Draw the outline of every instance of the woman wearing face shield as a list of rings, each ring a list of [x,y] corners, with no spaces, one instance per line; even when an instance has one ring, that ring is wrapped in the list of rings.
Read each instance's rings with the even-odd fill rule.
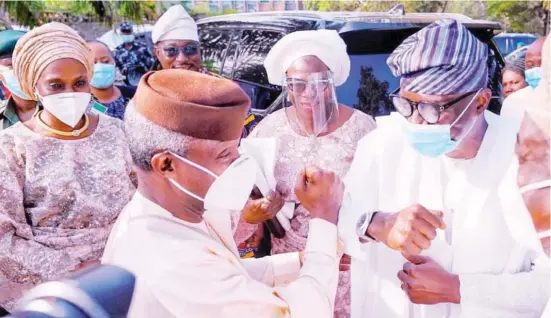
[[[307,239],[309,214],[297,201],[293,191],[297,173],[306,165],[312,164],[334,172],[341,177],[345,175],[353,157],[357,141],[369,133],[375,126],[373,119],[367,115],[337,102],[334,87],[344,84],[350,72],[350,61],[346,51],[346,45],[337,32],[326,30],[296,32],[282,38],[270,51],[265,61],[265,65],[271,84],[283,85],[285,97],[284,108],[270,115],[260,122],[248,138],[276,138],[278,148],[275,167],[275,178],[277,182],[277,190],[266,198],[250,201],[243,212],[236,236],[238,243],[257,229],[258,225],[267,219],[279,219],[281,224],[286,230],[284,238],[272,237],[271,255],[303,250]],[[342,261],[335,307],[335,317],[350,317],[350,282],[347,262],[350,260],[345,256]],[[279,195],[291,211],[280,212],[278,218],[274,217],[281,207]]]
[[[24,93],[35,101],[40,101],[44,108],[30,120],[24,123],[20,122],[0,133],[0,240],[2,276],[0,274],[0,305],[10,310],[26,290],[43,281],[54,279],[98,261],[107,239],[111,226],[134,192],[132,162],[120,121],[106,116],[86,114],[85,111],[91,101],[90,82],[93,72],[93,59],[89,48],[84,41],[74,30],[60,23],[50,23],[31,30],[17,42],[13,59],[14,73]]]

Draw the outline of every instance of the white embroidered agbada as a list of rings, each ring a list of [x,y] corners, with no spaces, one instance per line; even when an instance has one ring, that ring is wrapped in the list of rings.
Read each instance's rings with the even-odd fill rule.
[[[403,318],[423,318],[540,317],[549,296],[549,274],[548,260],[544,257],[529,215],[520,196],[516,182],[517,164],[513,146],[517,138],[515,124],[486,111],[488,128],[477,156],[470,160],[453,160],[447,157],[435,158],[423,157],[410,147],[405,136],[392,116],[378,120],[378,128],[360,141],[354,160],[345,180],[346,192],[339,220],[339,234],[346,243],[346,253],[353,256],[352,267],[352,317]],[[441,304],[429,306],[412,304],[402,290],[397,274],[407,260],[399,253],[378,242],[360,244],[355,229],[361,214],[370,211],[396,212],[417,203],[427,208],[443,211],[448,230],[440,232],[424,255],[430,256],[451,272],[459,275],[460,283],[461,305]]]
[[[208,317],[227,318],[240,317],[331,317],[336,293],[339,258],[337,254],[337,231],[335,226],[323,220],[317,219],[311,221],[309,241],[305,251],[305,259],[301,270],[298,252],[256,259],[240,259],[232,234],[229,211],[209,211],[205,213],[203,222],[196,224],[183,222],[136,191],[136,195],[121,214],[111,234],[104,253],[103,262],[120,266],[129,270],[137,276],[137,282],[129,314],[129,318],[152,317]]]

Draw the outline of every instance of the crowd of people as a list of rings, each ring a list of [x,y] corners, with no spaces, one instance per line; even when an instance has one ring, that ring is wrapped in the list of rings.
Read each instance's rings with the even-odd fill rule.
[[[335,30],[298,31],[285,36],[271,48],[264,63],[270,84],[283,86],[283,107],[256,124],[248,95],[237,84],[202,68],[197,25],[181,5],[172,6],[156,23],[152,35],[153,55],[133,35],[130,23],[120,26],[124,42],[113,54],[102,41],[85,42],[71,27],[51,22],[26,32],[10,30],[0,32],[0,79],[6,98],[0,106],[0,307],[7,313],[14,310],[19,299],[34,286],[101,263],[118,265],[137,276],[129,317],[380,317],[384,318],[543,317],[550,314],[550,164],[551,40],[544,36],[529,47],[525,61],[513,61],[503,69],[503,112],[500,116],[486,110],[493,95],[488,86],[488,48],[459,22],[449,19],[436,21],[404,40],[387,59],[388,68],[400,81],[400,89],[390,96],[397,112],[376,119],[337,101],[336,88],[347,81],[351,67],[346,45]],[[152,70],[142,77],[137,87],[114,85],[117,69],[124,75],[135,65]]]

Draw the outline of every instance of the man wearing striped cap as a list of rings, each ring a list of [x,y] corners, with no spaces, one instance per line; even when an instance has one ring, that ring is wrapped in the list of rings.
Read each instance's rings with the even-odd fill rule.
[[[377,128],[358,143],[356,154],[345,181],[347,191],[339,217],[339,232],[346,245],[346,253],[352,256],[352,317],[413,318],[470,317],[540,317],[549,295],[549,267],[516,183],[518,164],[514,151],[518,126],[486,110],[492,94],[487,87],[487,71],[488,48],[459,22],[447,19],[435,22],[406,39],[391,55],[387,62],[394,75],[401,78],[399,90],[391,96],[397,112],[379,120]]]

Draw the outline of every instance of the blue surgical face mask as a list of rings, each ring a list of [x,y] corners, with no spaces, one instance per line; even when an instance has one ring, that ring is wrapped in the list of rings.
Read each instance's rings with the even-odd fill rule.
[[[135,36],[132,34],[128,35],[124,34],[121,34],[121,37],[124,43],[131,43],[135,40]]]
[[[31,100],[21,89],[19,84],[16,78],[13,73],[13,70],[9,69],[11,70],[7,70],[2,73],[4,79],[3,83],[13,95],[26,100]]]
[[[108,64],[98,63],[94,65],[94,74],[90,84],[93,88],[104,89],[112,86],[115,80],[115,74],[116,72],[114,64]]]
[[[529,69],[525,70],[525,74],[526,82],[528,83],[530,87],[534,89],[538,86],[542,76],[542,71],[541,67],[536,67]]]
[[[435,124],[423,125],[417,124],[413,124],[406,120],[404,122],[404,132],[407,136],[410,144],[416,151],[425,156],[432,157],[438,157],[446,154],[456,149],[464,137],[468,135],[474,126],[476,119],[472,121],[471,125],[468,130],[464,132],[462,138],[458,140],[452,140],[451,133],[451,127],[457,123],[471,105],[480,91],[480,89],[473,97],[463,111],[452,124],[439,125]],[[399,116],[403,118],[400,114]]]

